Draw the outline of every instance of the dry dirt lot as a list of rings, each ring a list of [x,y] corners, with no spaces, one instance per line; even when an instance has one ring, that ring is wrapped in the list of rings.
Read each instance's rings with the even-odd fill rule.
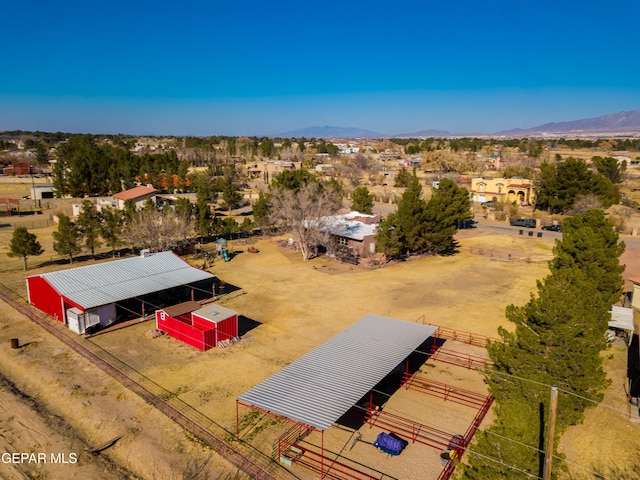
[[[232,346],[200,352],[167,336],[152,339],[146,333],[154,327],[152,320],[86,340],[102,347],[211,419],[213,431],[231,438],[236,431],[236,397],[370,312],[413,322],[424,316],[425,322],[496,337],[498,325],[508,326],[503,315],[506,304],[525,304],[538,279],[546,275],[546,260],[551,257],[551,239],[485,234],[471,230],[460,232],[461,253],[451,257],[425,257],[371,271],[319,258],[303,264],[295,251],[281,247],[275,237],[257,240],[258,253],[247,253],[247,245],[233,243],[230,250],[237,252],[230,262],[217,261],[209,270],[227,283],[227,293],[218,301],[241,314],[242,341]],[[78,463],[66,465],[38,464],[0,465],[0,478],[180,478],[204,465],[205,478],[236,478],[236,472],[157,411],[17,313],[3,306],[0,328],[0,397],[0,450],[78,454]],[[606,367],[613,381],[602,405],[589,411],[584,424],[566,432],[559,449],[567,455],[574,478],[603,465],[620,464],[636,455],[640,445],[640,425],[631,421],[623,389],[627,352],[617,345],[605,353]],[[358,433],[369,443],[381,430],[364,426],[359,432],[335,427],[325,433],[325,448],[397,479],[436,478],[441,468],[437,451],[418,444],[410,444],[400,457],[390,459],[356,437]],[[385,404],[385,410],[450,433],[463,433],[476,412],[411,391],[399,391]],[[239,407],[240,437],[268,456],[273,440],[290,425]],[[482,393],[485,387],[478,373],[443,363],[427,362],[421,369],[433,379]],[[0,250],[4,284],[24,292],[24,276],[4,254]],[[638,252],[628,248],[624,258],[632,277],[639,271]],[[122,436],[115,444],[96,457],[87,452]],[[33,230],[49,250],[51,229]],[[29,274],[63,268],[67,265],[50,265],[31,270]],[[0,246],[5,246],[11,236],[7,229],[0,229]],[[20,338],[22,346],[18,351],[9,349],[10,338]],[[316,478],[304,470],[293,469],[300,478]],[[315,433],[304,441],[318,445],[318,437]],[[450,345],[452,349],[465,350],[463,345]]]

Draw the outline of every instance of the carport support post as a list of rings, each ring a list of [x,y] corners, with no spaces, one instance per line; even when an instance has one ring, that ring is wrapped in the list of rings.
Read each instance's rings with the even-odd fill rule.
[[[236,401],[236,438],[238,441],[239,437],[239,405],[237,399]]]
[[[324,478],[324,434],[324,430],[322,430],[321,446],[322,450],[321,463],[321,479]]]
[[[405,380],[408,381],[409,378],[409,358],[407,358],[405,362]],[[407,385],[406,389],[408,389],[408,382],[407,383]]]

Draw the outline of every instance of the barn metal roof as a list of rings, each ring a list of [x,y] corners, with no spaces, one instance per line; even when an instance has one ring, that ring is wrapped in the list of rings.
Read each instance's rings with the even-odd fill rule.
[[[348,328],[240,396],[238,400],[322,430],[327,429],[430,336],[435,332],[436,327],[369,314]]]
[[[74,268],[40,275],[62,295],[86,309],[108,304],[175,287],[216,277],[210,273],[191,266],[174,253],[169,251]]]

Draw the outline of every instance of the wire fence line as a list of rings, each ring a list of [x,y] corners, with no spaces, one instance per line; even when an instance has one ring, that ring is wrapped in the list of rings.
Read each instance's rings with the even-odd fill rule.
[[[24,299],[8,288],[2,288],[0,292],[0,299],[21,313],[118,381],[124,386],[136,394],[211,448],[222,457],[252,479],[263,480],[294,480],[299,478],[258,450],[246,443],[235,441],[233,434],[202,413],[177,397],[174,393],[167,390],[97,345],[89,341],[71,336],[67,331],[46,316],[41,316],[25,303]]]
[[[509,262],[513,262],[535,264],[546,264],[553,259],[553,254],[543,255],[535,255],[535,256],[523,254],[523,252],[512,250],[494,248],[474,247],[461,247],[460,250],[475,255],[483,256],[495,260]]]

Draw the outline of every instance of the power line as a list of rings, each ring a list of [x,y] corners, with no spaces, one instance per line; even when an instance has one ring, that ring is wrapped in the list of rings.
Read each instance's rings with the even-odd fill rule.
[[[480,457],[508,468],[516,471],[522,473],[530,478],[540,479],[539,475],[534,475],[527,471],[512,465],[507,464],[502,461],[486,455],[478,453],[466,447],[465,451],[469,453]]]

